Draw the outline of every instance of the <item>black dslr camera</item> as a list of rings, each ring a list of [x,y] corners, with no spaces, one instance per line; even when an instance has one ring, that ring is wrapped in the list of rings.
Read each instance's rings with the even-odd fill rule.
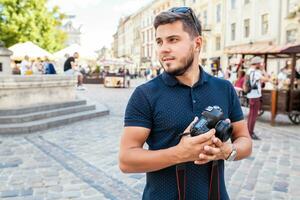
[[[225,120],[222,110],[219,106],[209,106],[202,112],[202,116],[199,119],[192,127],[190,131],[191,136],[196,136],[207,132],[214,127],[216,131],[215,136],[217,137],[223,142],[227,141],[231,136],[233,130],[232,126],[229,122]]]

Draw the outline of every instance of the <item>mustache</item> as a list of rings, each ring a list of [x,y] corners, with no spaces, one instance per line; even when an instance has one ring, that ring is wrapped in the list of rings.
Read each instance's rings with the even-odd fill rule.
[[[162,56],[160,59],[163,61],[173,59],[177,58],[174,56],[167,55],[169,56]]]

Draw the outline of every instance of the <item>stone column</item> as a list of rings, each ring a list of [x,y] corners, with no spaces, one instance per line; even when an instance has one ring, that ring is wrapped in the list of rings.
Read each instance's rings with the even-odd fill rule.
[[[4,47],[4,43],[0,41],[0,75],[11,75],[12,73],[12,69],[10,65],[11,63],[10,56],[14,53],[8,49]]]

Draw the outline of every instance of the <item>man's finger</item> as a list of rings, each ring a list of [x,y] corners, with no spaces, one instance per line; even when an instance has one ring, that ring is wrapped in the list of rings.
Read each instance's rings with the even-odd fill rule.
[[[185,130],[184,132],[190,132],[191,129],[194,124],[198,121],[198,117],[195,117],[194,119]]]
[[[216,146],[217,147],[221,147],[223,145],[222,141],[218,138],[216,136],[213,140],[213,142]]]
[[[228,117],[225,121],[228,121],[226,122],[231,123],[231,121]]]
[[[201,165],[201,164],[205,164],[211,161],[209,160],[200,160],[202,159],[194,161],[194,164]]]
[[[208,161],[216,160],[216,155],[209,155],[201,153],[199,156],[199,159],[202,160],[210,160]]]
[[[202,143],[208,140],[212,140],[210,139],[214,136],[215,132],[215,129],[211,129],[211,130],[203,134],[196,136],[192,137],[194,141],[194,144],[197,144]]]
[[[215,155],[219,154],[221,150],[219,149],[221,148],[216,148],[209,146],[204,146],[204,150],[207,155]]]

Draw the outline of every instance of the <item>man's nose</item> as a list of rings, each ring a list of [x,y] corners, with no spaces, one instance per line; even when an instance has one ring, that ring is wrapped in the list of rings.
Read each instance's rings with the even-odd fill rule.
[[[162,44],[159,48],[159,53],[167,53],[171,51],[170,45],[169,45],[165,43],[166,44]]]

